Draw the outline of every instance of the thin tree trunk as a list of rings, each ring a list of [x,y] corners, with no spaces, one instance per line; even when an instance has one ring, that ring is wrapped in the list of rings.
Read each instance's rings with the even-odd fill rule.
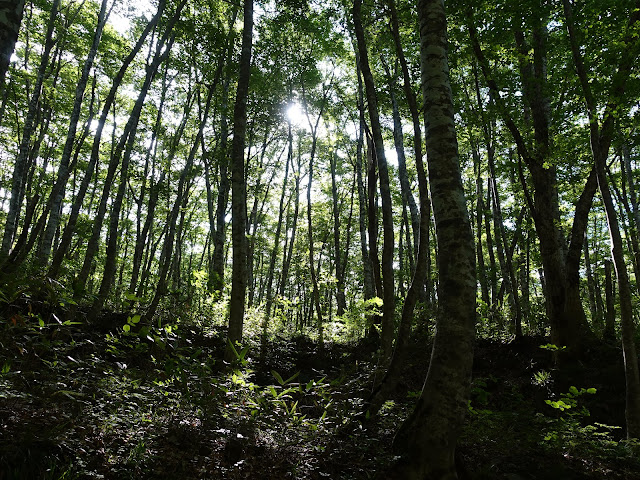
[[[179,214],[183,215],[179,224],[177,232],[178,244],[181,244],[181,231],[184,221],[184,214],[187,206],[188,192],[190,187],[193,163],[198,150],[200,147],[205,127],[208,120],[215,84],[209,86],[206,102],[200,121],[200,125],[195,139],[190,150],[184,167],[180,176],[176,198],[173,207],[167,217],[168,230],[165,239],[160,259],[160,263],[158,277],[159,277],[154,296],[145,314],[145,320],[151,323],[160,301],[166,293],[167,287],[167,279],[170,266],[172,263],[172,252],[174,248],[174,240],[176,236],[176,224]]]
[[[76,134],[77,127],[81,112],[81,108],[87,84],[102,35],[103,30],[110,12],[106,12],[108,0],[102,0],[101,6],[98,16],[96,28],[88,55],[84,63],[79,81],[76,87],[73,108],[69,120],[67,135],[58,169],[56,181],[52,189],[47,205],[49,212],[49,220],[43,233],[42,240],[36,253],[39,265],[43,266],[47,263],[50,255],[53,239],[60,222],[61,207],[70,173],[69,166]]]
[[[337,152],[334,151],[331,155],[330,162],[332,193],[333,221],[334,232],[334,249],[336,276],[337,281],[336,290],[337,316],[344,315],[346,308],[346,301],[344,287],[343,267],[340,246],[340,212],[338,206],[338,196],[336,180],[336,172]],[[348,248],[348,244],[345,246]]]
[[[224,358],[229,362],[236,361],[233,349],[242,339],[247,281],[247,240],[246,236],[247,216],[246,209],[247,201],[244,157],[247,117],[247,103],[249,88],[253,27],[253,0],[244,0],[242,45],[239,66],[239,73],[234,111],[233,140],[232,144],[231,165],[232,213],[232,237],[233,251],[232,284],[229,306],[229,325],[227,337],[227,347]]]
[[[273,246],[270,256],[269,267],[267,274],[266,305],[263,313],[261,345],[261,358],[263,358],[266,351],[266,345],[268,329],[268,321],[270,317],[273,303],[272,291],[273,285],[273,280],[276,262],[280,247],[280,238],[285,208],[285,200],[288,184],[289,165],[292,161],[292,152],[290,147],[286,159],[285,171],[279,205],[278,216],[278,220],[276,228]],[[291,123],[289,120],[288,125],[288,137],[290,142],[292,137],[292,130]]]
[[[57,277],[64,258],[70,246],[83,201],[97,165],[99,157],[102,132],[109,112],[114,104],[117,92],[128,68],[143,46],[148,35],[157,24],[164,11],[166,0],[159,0],[158,11],[147,25],[129,55],[125,58],[121,67],[113,81],[110,91],[104,101],[103,108],[94,137],[91,155],[86,171],[76,196],[66,225],[59,244],[54,254],[48,275],[53,278]]]
[[[482,300],[487,307],[490,305],[491,300],[489,294],[486,269],[484,261],[484,255],[482,243],[483,220],[484,214],[484,206],[483,199],[484,195],[480,161],[480,156],[476,145],[472,145],[472,153],[474,165],[474,169],[476,174],[476,209],[475,213],[476,227],[476,255],[478,267],[478,274]]]
[[[369,114],[373,143],[375,147],[375,157],[377,161],[380,184],[380,195],[382,203],[383,227],[382,278],[383,288],[383,308],[381,342],[383,356],[386,360],[391,358],[394,335],[395,298],[393,265],[394,249],[394,232],[392,202],[388,169],[377,103],[377,98],[373,76],[369,64],[368,54],[361,17],[361,6],[362,0],[355,0],[352,12],[357,43],[360,56],[360,67],[362,71]]]
[[[368,300],[374,297],[375,293],[375,285],[372,262],[370,256],[369,248],[367,242],[367,236],[368,226],[367,222],[368,214],[368,198],[363,179],[363,154],[366,126],[364,110],[363,88],[360,67],[359,56],[357,46],[354,46],[356,61],[357,77],[358,81],[357,96],[359,115],[359,128],[356,149],[356,154],[355,169],[358,192],[360,241],[363,273],[363,280],[364,300]]]
[[[105,277],[112,281],[115,264],[115,250],[117,246],[117,231],[119,215],[128,177],[128,167],[131,156],[141,112],[150,86],[159,66],[164,60],[168,56],[173,39],[168,42],[166,50],[162,51],[167,41],[171,30],[167,30],[163,38],[158,41],[155,54],[146,71],[145,79],[131,112],[123,133],[110,159],[109,164],[97,213],[94,219],[91,237],[88,242],[83,265],[74,282],[74,291],[76,298],[85,293],[87,279],[99,247],[101,232],[107,208],[110,192],[117,169],[122,159],[121,172],[121,179],[116,196],[112,203],[109,227],[108,248],[113,260],[105,262],[105,269],[101,283],[101,290],[92,307],[92,319],[95,319],[99,311],[111,285],[105,283]],[[173,19],[173,25],[179,14],[180,9]],[[105,297],[100,302],[99,297]]]
[[[282,274],[280,282],[279,292],[281,296],[285,296],[285,287],[289,284],[288,280],[289,272],[296,236],[297,226],[299,213],[300,193],[301,163],[301,158],[300,145],[298,145],[298,153],[296,173],[294,177],[295,181],[295,189],[293,194],[294,206],[294,210],[288,252],[285,249],[283,256]],[[290,138],[289,147],[292,159],[293,161],[293,153],[292,138]]]
[[[55,43],[54,33],[55,22],[60,4],[60,0],[54,0],[50,13],[45,36],[45,42],[36,79],[22,131],[22,136],[17,157],[14,166],[9,207],[7,214],[2,242],[0,249],[0,258],[5,257],[9,254],[15,237],[17,233],[19,217],[24,196],[26,175],[29,170],[28,163],[32,136],[36,126],[35,122],[38,112],[44,82],[49,62],[51,51]],[[0,52],[0,56],[6,52]]]
[[[615,342],[615,319],[616,315],[615,308],[615,299],[614,284],[611,260],[605,259],[604,263],[605,279],[605,324],[603,332],[603,339],[610,342]]]
[[[117,263],[117,255],[119,218],[123,200],[128,183],[129,173],[129,165],[137,131],[141,111],[149,89],[161,63],[169,56],[174,38],[171,32],[180,15],[182,8],[186,2],[183,2],[177,9],[175,13],[168,23],[162,39],[158,42],[153,61],[148,67],[144,83],[125,129],[125,133],[128,137],[126,146],[123,155],[120,149],[116,155],[116,166],[122,155],[122,163],[120,169],[120,180],[116,194],[111,207],[107,237],[106,252],[106,258],[99,290],[88,316],[89,321],[95,320],[108,296],[113,281]],[[105,185],[103,195],[108,194],[109,185]],[[102,218],[98,217],[94,222],[99,223]],[[92,261],[88,254],[86,260]],[[187,99],[187,104],[191,103]]]
[[[589,245],[587,235],[585,231],[584,251],[585,267],[589,298],[589,302],[591,313],[591,318],[593,326],[599,331],[603,329],[603,318],[602,313],[599,309],[599,305],[596,301],[596,287],[592,265]]]
[[[224,287],[224,278],[225,264],[224,247],[226,240],[227,223],[226,218],[228,206],[230,185],[228,170],[228,128],[227,111],[232,69],[230,68],[235,32],[234,26],[239,9],[234,8],[231,18],[227,49],[227,71],[223,85],[221,105],[221,118],[220,141],[218,151],[219,180],[215,220],[214,237],[212,241],[213,245],[213,254],[209,271],[208,287],[211,292],[219,292],[220,297]]]

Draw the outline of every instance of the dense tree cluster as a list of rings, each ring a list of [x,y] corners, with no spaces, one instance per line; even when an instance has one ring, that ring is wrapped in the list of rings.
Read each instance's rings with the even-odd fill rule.
[[[594,343],[622,338],[627,385],[627,436],[640,437],[640,384],[635,344],[640,272],[639,111],[640,3],[636,0],[582,1],[446,1],[431,0],[275,1],[161,0],[134,3],[123,0],[36,0],[0,3],[0,263],[4,296],[37,276],[54,280],[89,323],[99,322],[104,309],[141,314],[147,323],[194,322],[203,326],[228,325],[227,361],[248,332],[265,340],[281,330],[313,336],[321,345],[327,338],[368,338],[379,345],[386,374],[366,403],[368,415],[374,415],[394,388],[412,331],[437,326],[431,363],[419,405],[400,431],[395,442],[411,459],[404,478],[454,478],[453,449],[467,404],[474,336],[550,335],[559,365],[579,358]]]

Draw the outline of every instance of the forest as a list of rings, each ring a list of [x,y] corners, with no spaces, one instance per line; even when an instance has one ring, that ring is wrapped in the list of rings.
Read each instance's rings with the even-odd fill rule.
[[[640,379],[637,348],[640,332],[640,0],[326,0],[0,0],[0,479],[364,479],[427,480],[640,479]]]

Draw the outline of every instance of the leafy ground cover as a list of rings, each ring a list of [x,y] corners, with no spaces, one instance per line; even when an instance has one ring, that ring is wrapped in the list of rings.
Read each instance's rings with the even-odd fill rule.
[[[261,359],[257,344],[238,351],[239,363],[234,369],[222,363],[223,337],[219,330],[205,332],[194,327],[139,328],[137,317],[112,319],[124,324],[106,334],[81,324],[42,323],[37,316],[21,316],[3,322],[0,333],[0,479],[63,479],[86,478],[125,479],[207,479],[344,479],[393,478],[394,455],[390,448],[395,430],[414,404],[428,364],[428,337],[415,344],[411,362],[395,394],[376,419],[362,421],[360,411],[376,375],[375,352],[365,343],[327,343],[323,349],[304,337],[273,339]],[[593,352],[592,362],[562,376],[555,369],[541,337],[509,342],[479,340],[469,413],[458,451],[458,465],[463,479],[640,478],[637,445],[623,440],[624,380],[619,352],[610,347]]]

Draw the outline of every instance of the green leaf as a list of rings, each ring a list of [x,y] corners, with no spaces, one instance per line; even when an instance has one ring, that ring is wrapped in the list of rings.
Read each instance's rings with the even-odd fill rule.
[[[128,333],[129,331],[130,333],[130,328],[131,328],[129,324],[124,324],[126,325],[122,325],[124,326],[122,327],[124,331]]]
[[[595,394],[597,391],[597,389],[595,388],[589,388],[585,391],[590,394]]]
[[[288,384],[295,380],[300,373],[300,371],[299,371],[293,375],[284,382],[284,384]]]
[[[283,379],[279,373],[274,370],[271,371],[271,372],[274,377],[278,382],[282,387],[285,383]]]

